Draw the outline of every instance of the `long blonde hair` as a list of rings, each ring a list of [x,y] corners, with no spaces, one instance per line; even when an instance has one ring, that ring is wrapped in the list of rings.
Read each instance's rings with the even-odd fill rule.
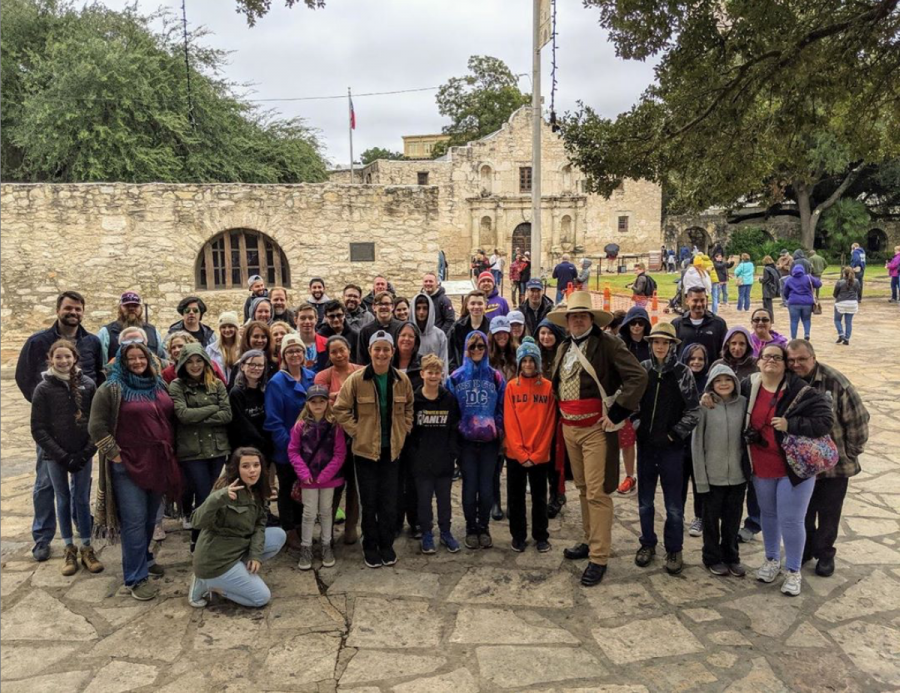
[[[315,422],[315,417],[309,407],[309,402],[307,401],[298,416],[297,423],[301,422]],[[322,419],[333,425],[335,422],[335,418],[331,401],[330,399],[326,399],[326,409]]]

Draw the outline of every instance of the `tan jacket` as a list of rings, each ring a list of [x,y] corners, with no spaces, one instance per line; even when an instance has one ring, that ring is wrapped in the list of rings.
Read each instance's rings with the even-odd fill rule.
[[[372,365],[351,374],[341,388],[334,406],[335,419],[353,440],[353,453],[366,459],[379,460],[381,452],[381,431],[380,410]],[[388,406],[391,412],[391,460],[398,459],[405,440],[412,428],[414,395],[408,376],[391,366],[388,376],[390,385]]]

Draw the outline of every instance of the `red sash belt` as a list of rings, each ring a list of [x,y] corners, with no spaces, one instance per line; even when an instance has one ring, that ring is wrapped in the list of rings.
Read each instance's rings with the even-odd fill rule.
[[[569,416],[584,416],[584,418],[572,419],[561,417],[561,421],[563,425],[579,427],[587,427],[592,426],[598,422],[603,414],[603,404],[601,399],[597,398],[588,399],[560,401],[559,405],[563,414]]]

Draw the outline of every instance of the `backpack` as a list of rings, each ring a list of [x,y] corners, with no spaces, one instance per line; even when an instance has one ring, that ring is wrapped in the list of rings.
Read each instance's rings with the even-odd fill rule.
[[[638,276],[642,276],[646,279],[643,290],[635,293],[639,295],[650,297],[657,291],[657,282],[648,274],[644,273],[644,274]]]

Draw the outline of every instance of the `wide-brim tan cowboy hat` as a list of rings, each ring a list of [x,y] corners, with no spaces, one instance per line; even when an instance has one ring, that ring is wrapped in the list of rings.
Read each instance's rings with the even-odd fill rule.
[[[659,323],[653,327],[650,333],[645,339],[650,340],[657,338],[665,339],[675,343],[677,345],[681,344],[681,340],[677,338],[675,327],[670,323]]]
[[[609,312],[593,307],[591,294],[586,291],[574,291],[568,297],[565,303],[558,306],[546,316],[548,320],[561,327],[567,327],[566,316],[571,313],[582,312],[587,312],[592,315],[594,324],[601,328],[607,326],[613,319],[613,315]]]

